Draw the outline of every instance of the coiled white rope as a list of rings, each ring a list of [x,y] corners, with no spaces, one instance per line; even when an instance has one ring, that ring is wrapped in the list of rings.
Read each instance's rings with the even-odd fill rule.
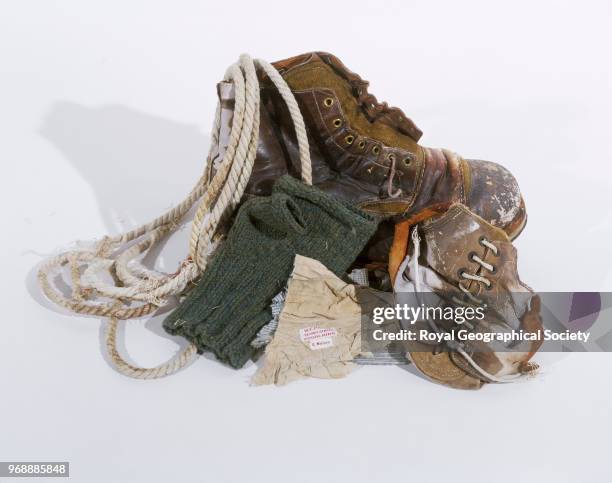
[[[63,253],[50,259],[41,266],[38,275],[40,286],[47,297],[56,304],[73,312],[81,314],[110,317],[106,337],[107,352],[116,369],[127,376],[144,379],[158,378],[174,373],[190,362],[196,355],[196,348],[192,343],[170,360],[154,368],[137,367],[125,361],[116,348],[116,335],[118,320],[137,318],[151,313],[180,293],[205,270],[208,258],[220,239],[220,223],[224,216],[235,210],[244,192],[252,171],[259,135],[260,92],[256,69],[260,68],[268,75],[287,105],[297,136],[303,182],[312,185],[312,172],[307,134],[299,107],[289,87],[275,68],[267,62],[244,55],[227,70],[223,80],[234,83],[235,103],[228,145],[222,160],[213,177],[209,180],[207,168],[186,198],[167,212],[146,224],[114,237],[105,237],[92,249],[75,250]],[[199,203],[193,220],[189,246],[189,253],[175,274],[167,274],[147,269],[135,257],[142,259],[163,237],[176,231],[182,219],[197,202]],[[65,296],[51,281],[51,274],[56,273],[65,266],[69,266],[71,277],[71,296]],[[216,111],[207,166],[219,142],[220,122],[220,105]],[[107,283],[99,276],[104,272],[112,277],[114,284]]]

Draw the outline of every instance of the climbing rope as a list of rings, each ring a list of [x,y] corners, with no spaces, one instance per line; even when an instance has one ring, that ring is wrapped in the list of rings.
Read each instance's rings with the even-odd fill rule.
[[[302,181],[312,185],[312,172],[307,135],[301,112],[292,92],[278,71],[267,62],[242,55],[237,63],[227,70],[223,81],[234,83],[235,103],[228,145],[214,175],[210,179],[208,167],[219,143],[221,108],[217,106],[211,138],[211,145],[204,173],[186,198],[170,210],[146,224],[114,237],[105,237],[91,249],[78,249],[63,253],[50,259],[41,266],[38,275],[40,286],[47,297],[57,305],[76,313],[110,318],[106,333],[106,346],[109,357],[118,371],[130,377],[149,379],[166,376],[178,371],[197,356],[195,345],[190,344],[167,362],[154,368],[137,367],[124,360],[117,349],[116,334],[119,320],[137,318],[150,314],[179,294],[205,270],[208,259],[221,239],[222,219],[235,211],[248,183],[255,158],[259,134],[260,91],[256,68],[261,68],[270,79],[287,105],[296,133],[300,156]],[[177,230],[183,217],[198,203],[193,220],[188,254],[175,274],[168,274],[148,269],[140,262],[163,238]],[[51,281],[51,275],[66,266],[70,269],[71,295],[66,297]],[[103,273],[110,275],[114,283],[109,283],[100,278]]]

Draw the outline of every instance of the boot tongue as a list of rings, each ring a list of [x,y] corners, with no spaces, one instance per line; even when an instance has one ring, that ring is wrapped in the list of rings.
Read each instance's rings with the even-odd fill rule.
[[[357,74],[348,69],[337,57],[331,54],[323,52],[316,52],[313,57],[317,56],[334,70],[339,75],[351,84],[353,93],[362,104],[363,109],[370,118],[374,119],[390,126],[402,133],[410,137],[417,143],[421,137],[422,132],[411,119],[406,116],[401,109],[395,107],[391,107],[385,102],[380,104],[374,95],[368,93],[369,82],[363,79]]]

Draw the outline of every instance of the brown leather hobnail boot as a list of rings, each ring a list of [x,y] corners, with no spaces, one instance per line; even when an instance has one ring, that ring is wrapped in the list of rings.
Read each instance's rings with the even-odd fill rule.
[[[309,136],[314,184],[320,188],[352,202],[364,210],[384,215],[394,220],[409,219],[414,222],[433,213],[443,211],[454,202],[463,203],[489,223],[504,230],[512,240],[520,233],[526,222],[525,208],[516,179],[504,168],[492,162],[464,159],[450,151],[423,147],[417,143],[422,133],[401,110],[378,102],[367,90],[368,83],[349,70],[333,55],[317,51],[273,63],[293,92],[302,112]],[[284,102],[264,74],[260,74],[261,94],[261,121],[258,151],[247,192],[253,194],[268,194],[274,181],[286,172],[299,178],[300,168],[297,144],[292,123]],[[382,228],[381,235],[383,245],[389,241]],[[226,95],[232,96],[230,90],[225,89]]]
[[[430,331],[451,332],[460,329],[479,334],[502,333],[509,334],[522,332],[541,335],[540,298],[519,279],[517,271],[517,253],[505,232],[482,219],[462,204],[454,204],[444,215],[427,220],[413,230],[411,254],[401,267],[394,288],[397,304],[412,303],[415,293],[428,301],[427,306],[435,304],[459,307],[481,307],[484,311],[484,319],[470,322],[451,320],[436,321],[433,325],[423,327]],[[454,387],[472,388],[481,385],[477,382],[502,382],[531,370],[536,366],[528,362],[542,344],[541,337],[535,340],[483,341],[477,340],[444,345],[444,351],[418,343],[409,350],[411,359],[422,372],[431,378]]]

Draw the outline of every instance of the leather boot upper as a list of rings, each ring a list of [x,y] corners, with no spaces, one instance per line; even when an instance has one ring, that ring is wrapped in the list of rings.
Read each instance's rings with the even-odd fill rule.
[[[442,216],[425,221],[417,228],[423,237],[418,243],[419,247],[412,246],[413,263],[405,263],[402,272],[395,285],[396,299],[399,304],[404,296],[420,285],[422,291],[432,292],[441,304],[465,307],[483,307],[484,318],[471,324],[452,321],[437,321],[439,329],[449,332],[463,328],[473,333],[509,333],[522,331],[540,335],[542,330],[539,297],[520,280],[517,270],[517,252],[505,232],[491,225],[461,204],[455,204]],[[462,343],[464,354],[451,349],[449,356],[453,363],[467,373],[486,382],[521,373],[529,360],[541,345],[541,339],[536,341],[486,342],[477,341]],[[427,348],[420,348],[417,352],[428,352]]]
[[[401,110],[379,102],[367,90],[368,82],[346,68],[339,59],[330,54],[318,52],[302,55],[274,63],[294,94],[304,119],[309,139],[314,184],[323,190],[353,203],[363,209],[390,218],[418,219],[445,211],[452,203],[459,202],[468,206],[494,226],[518,232],[524,223],[525,216],[518,184],[507,170],[494,163],[465,160],[451,151],[422,147],[418,143],[422,133]],[[300,175],[299,154],[293,124],[284,101],[265,74],[260,73],[260,133],[257,154],[246,193],[257,195],[269,195],[273,182],[283,174]],[[222,104],[231,105],[232,89],[222,83],[220,89]]]

